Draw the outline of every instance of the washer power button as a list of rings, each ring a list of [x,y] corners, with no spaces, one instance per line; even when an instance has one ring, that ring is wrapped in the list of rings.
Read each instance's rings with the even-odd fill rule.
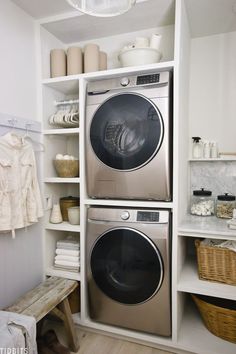
[[[122,78],[120,82],[121,86],[125,87],[126,85],[127,87],[130,82],[129,78],[125,77],[123,78]]]
[[[130,216],[130,213],[127,211],[123,211],[121,214],[121,219],[124,220],[128,220]]]

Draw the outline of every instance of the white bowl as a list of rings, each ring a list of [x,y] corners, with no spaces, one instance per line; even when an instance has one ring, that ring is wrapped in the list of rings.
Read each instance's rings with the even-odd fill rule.
[[[121,64],[123,67],[128,66],[142,65],[156,63],[160,61],[162,54],[157,50],[153,48],[130,48],[132,49],[127,49],[120,52],[118,56],[119,61],[120,60]]]

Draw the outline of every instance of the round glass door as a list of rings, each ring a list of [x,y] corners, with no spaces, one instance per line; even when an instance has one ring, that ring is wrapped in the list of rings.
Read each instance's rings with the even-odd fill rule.
[[[159,289],[162,283],[163,277],[163,264],[161,256],[158,249],[152,241],[145,235],[133,229],[125,228],[119,228],[110,230],[102,235],[96,242],[91,253],[90,264],[93,277],[97,285],[103,293],[112,299],[121,303],[128,304],[136,304],[144,302],[153,296]]]
[[[164,131],[163,128],[163,122],[160,111],[153,103],[143,96],[133,93],[126,93],[113,96],[106,101],[98,108],[93,117],[90,129],[90,141],[95,154],[105,165],[118,170],[129,170],[136,169],[147,163],[153,158],[160,148],[163,138]]]

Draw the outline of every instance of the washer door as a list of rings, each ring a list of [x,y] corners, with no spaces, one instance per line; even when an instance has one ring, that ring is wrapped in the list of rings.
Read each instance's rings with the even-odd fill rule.
[[[118,170],[130,170],[139,168],[149,162],[153,158],[160,148],[164,136],[163,122],[160,111],[153,103],[143,96],[133,93],[126,93],[113,96],[106,101],[98,108],[93,117],[90,129],[90,141],[95,154],[105,165]]]
[[[164,272],[162,259],[159,250],[151,240],[145,235],[133,229],[127,228],[112,229],[101,235],[94,245],[91,253],[90,264],[93,277],[97,285],[103,293],[112,299],[121,303],[128,304],[136,304],[144,302],[151,298],[159,289],[162,283]]]

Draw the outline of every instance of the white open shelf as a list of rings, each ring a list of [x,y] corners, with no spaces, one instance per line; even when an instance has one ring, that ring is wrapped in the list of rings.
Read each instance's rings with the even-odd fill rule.
[[[46,177],[45,179],[44,177],[44,182],[47,183],[72,183],[70,184],[76,183],[80,183],[80,179],[79,177],[69,178],[53,177]]]
[[[80,128],[60,128],[56,129],[48,129],[43,131],[43,134],[46,135],[78,135],[80,132]]]
[[[231,157],[214,158],[206,158],[196,159],[190,158],[189,161],[192,162],[214,162],[231,161],[236,161],[236,156],[233,156]]]
[[[148,201],[142,201],[126,200],[122,200],[102,199],[91,199],[87,198],[89,199],[85,199],[84,203],[88,205],[96,205],[111,206],[130,207],[152,208],[165,208],[169,209],[173,208],[173,202],[168,202]]]
[[[197,265],[196,260],[192,258],[188,258],[184,264],[178,283],[178,290],[183,292],[200,294],[204,295],[215,296],[228,299],[236,300],[236,286],[230,285],[219,283],[202,280],[200,280],[198,276]]]
[[[191,304],[187,304],[181,325],[178,342],[178,347],[183,349],[190,348],[192,353],[205,354],[214,354],[218,353],[225,354],[235,354],[235,344],[231,343],[220,338],[212,334],[205,326],[199,314],[192,301]]]
[[[66,270],[57,269],[52,266],[53,267],[48,267],[46,270],[46,275],[49,276],[55,276],[64,278],[74,280],[80,281],[81,277],[80,278],[80,273],[75,272],[71,272]]]
[[[60,92],[64,94],[70,95],[74,95],[78,94],[79,90],[79,76],[77,75],[72,75],[70,76],[59,77],[42,80],[42,85],[44,85]]]
[[[50,230],[64,231],[73,232],[80,232],[80,225],[73,225],[68,222],[63,222],[61,223],[55,224],[51,223],[47,223],[45,226],[45,229]]]
[[[214,238],[234,240],[236,239],[236,230],[230,229],[227,225],[227,219],[221,219],[214,216],[208,216],[204,217],[201,216],[187,215],[181,223],[178,229],[178,235],[180,236],[201,237],[210,238]]]

